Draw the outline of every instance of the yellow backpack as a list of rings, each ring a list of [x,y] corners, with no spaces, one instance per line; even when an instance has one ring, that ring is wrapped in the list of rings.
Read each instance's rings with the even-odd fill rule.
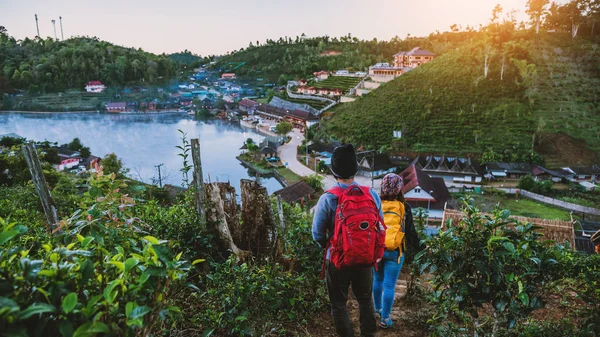
[[[402,256],[405,246],[405,220],[404,222],[405,208],[403,203],[399,201],[390,201],[384,200],[382,203],[382,209],[384,216],[384,222],[387,228],[386,231],[386,238],[385,240],[386,250],[399,250],[399,257]]]

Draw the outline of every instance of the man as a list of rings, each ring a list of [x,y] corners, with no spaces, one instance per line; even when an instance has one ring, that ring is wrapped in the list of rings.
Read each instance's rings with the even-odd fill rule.
[[[330,260],[331,250],[327,250],[326,255],[326,282],[331,305],[332,314],[338,335],[342,337],[353,337],[354,333],[346,306],[349,286],[352,285],[353,292],[359,303],[361,336],[376,336],[376,322],[372,295],[373,275],[373,266],[362,268],[343,268],[338,270]],[[338,199],[333,193],[325,193],[320,198],[315,210],[312,229],[313,238],[322,248],[326,248],[333,231]],[[347,144],[334,149],[331,161],[331,170],[337,181],[337,185],[344,189],[351,185],[359,186],[354,180],[358,167],[355,150],[351,144]],[[380,199],[376,192],[370,189],[370,193],[382,219],[381,204]]]

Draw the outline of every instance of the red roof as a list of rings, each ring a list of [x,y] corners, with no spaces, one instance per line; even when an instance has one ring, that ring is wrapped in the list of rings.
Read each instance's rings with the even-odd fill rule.
[[[256,106],[257,104],[258,103],[252,100],[246,99],[242,99],[239,103],[239,105],[247,108],[251,108]]]
[[[449,200],[449,192],[444,182],[443,178],[432,178],[428,175],[412,164],[400,174],[403,180],[402,192],[405,194],[418,186],[428,193],[433,190],[432,196],[436,199],[437,202],[443,202]]]
[[[102,86],[103,84],[102,82],[98,81],[89,81],[86,86]]]
[[[327,71],[321,71],[313,73],[315,76],[324,75],[329,75],[329,72]]]

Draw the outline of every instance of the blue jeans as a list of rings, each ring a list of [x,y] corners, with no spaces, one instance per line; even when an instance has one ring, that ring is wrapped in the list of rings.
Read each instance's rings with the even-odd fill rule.
[[[391,309],[393,305],[396,283],[400,273],[404,260],[404,255],[401,257],[399,263],[398,261],[399,251],[385,251],[383,258],[378,265],[378,270],[374,273],[373,291],[375,310],[382,310],[382,319],[388,318],[390,315]]]

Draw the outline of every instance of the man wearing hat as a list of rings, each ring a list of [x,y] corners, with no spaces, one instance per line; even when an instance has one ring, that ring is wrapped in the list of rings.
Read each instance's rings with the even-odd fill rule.
[[[326,282],[331,305],[331,309],[338,335],[344,337],[353,337],[354,333],[346,305],[349,286],[352,285],[352,289],[359,304],[360,314],[360,324],[361,336],[375,336],[377,328],[372,295],[373,267],[362,268],[342,269],[338,270],[329,259],[331,253],[329,249],[326,253]],[[338,199],[334,194],[327,192],[321,196],[316,207],[312,227],[313,238],[324,250],[333,231]],[[331,171],[337,181],[338,186],[345,189],[352,185],[358,186],[354,179],[358,169],[358,165],[354,148],[350,143],[334,149],[331,161]],[[375,190],[370,189],[371,195],[382,218],[381,201]]]

